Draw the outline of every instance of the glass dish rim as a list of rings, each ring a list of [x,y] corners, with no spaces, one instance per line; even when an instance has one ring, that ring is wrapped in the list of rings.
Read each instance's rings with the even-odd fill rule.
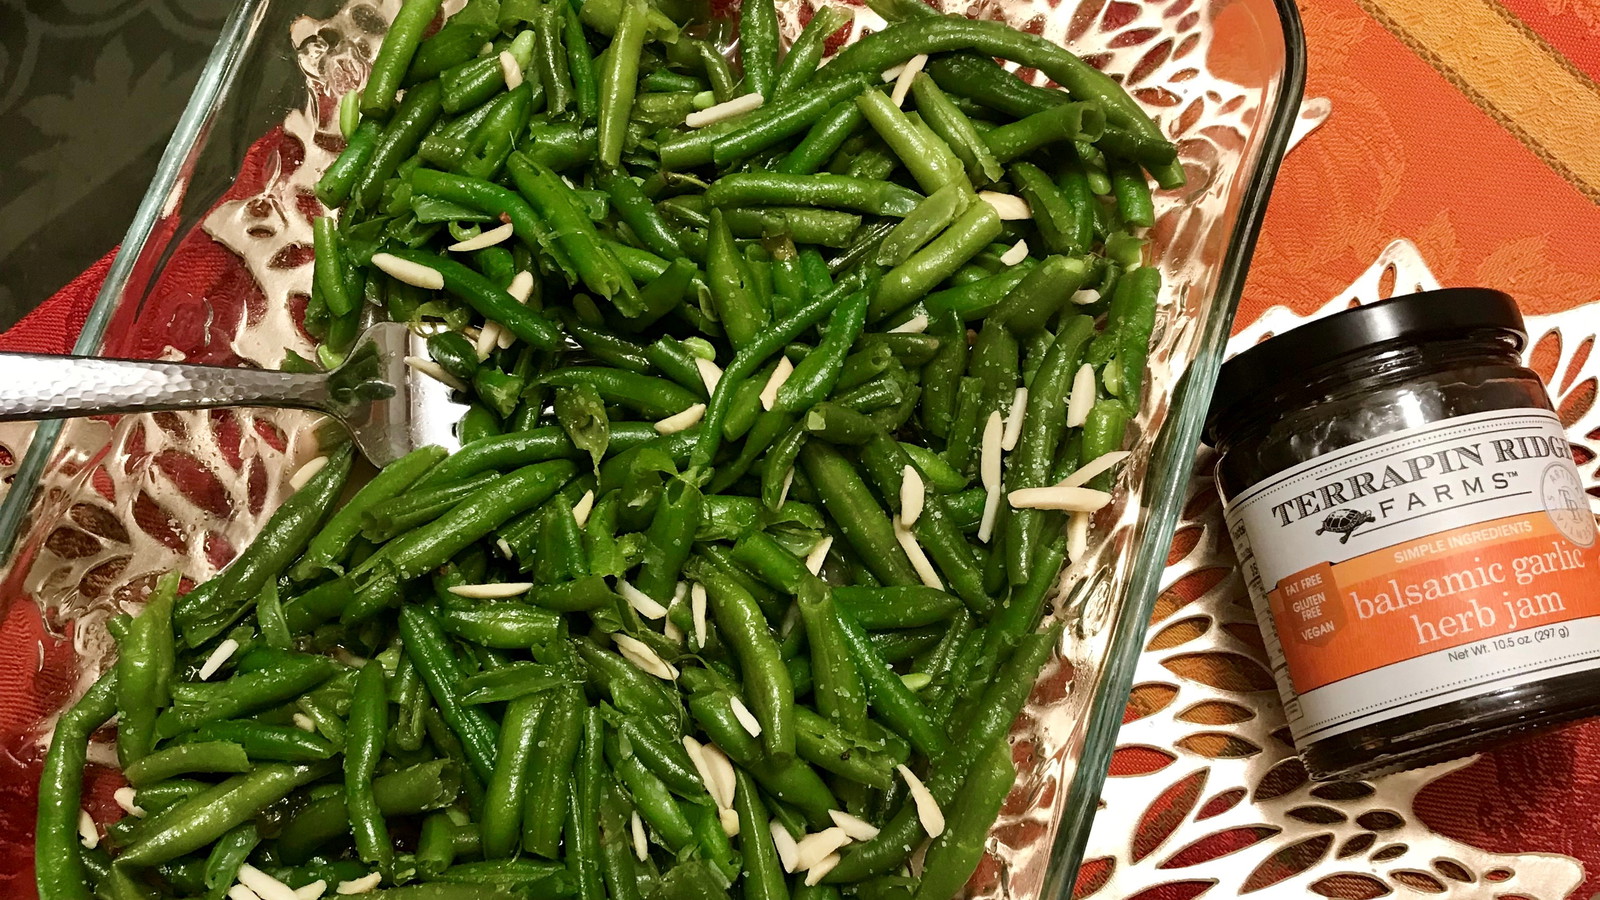
[[[1272,118],[1265,124],[1255,166],[1239,199],[1234,225],[1222,258],[1203,337],[1173,392],[1169,416],[1155,436],[1149,458],[1171,464],[1152,468],[1140,492],[1150,500],[1144,520],[1153,526],[1140,536],[1121,603],[1117,606],[1102,672],[1089,708],[1082,749],[1062,808],[1088,810],[1091,814],[1059,818],[1042,886],[1057,886],[1057,897],[1069,897],[1094,818],[1095,803],[1104,787],[1137,657],[1159,587],[1161,560],[1174,538],[1183,487],[1191,477],[1197,444],[1274,181],[1287,152],[1304,92],[1307,48],[1295,0],[1272,0],[1283,40],[1283,67],[1278,71]],[[188,170],[188,162],[212,126],[218,100],[236,76],[244,59],[240,53],[270,0],[239,0],[222,28],[72,348],[73,355],[94,355],[101,345],[115,309]],[[41,421],[19,465],[11,488],[0,500],[0,569],[8,566],[46,466],[56,452],[64,421]]]
[[[1296,0],[1271,0],[1282,32],[1284,51],[1272,118],[1266,125],[1256,166],[1242,195],[1212,299],[1217,312],[1206,321],[1204,338],[1175,389],[1169,407],[1173,414],[1163,424],[1149,455],[1152,461],[1171,458],[1172,465],[1149,467],[1141,495],[1152,499],[1144,519],[1155,527],[1145,530],[1131,564],[1123,601],[1118,607],[1096,696],[1090,704],[1082,748],[1062,809],[1088,809],[1091,814],[1058,820],[1043,885],[1057,885],[1057,898],[1069,898],[1095,816],[1093,812],[1107,778],[1139,655],[1183,502],[1183,488],[1191,479],[1200,437],[1272,188],[1290,145],[1305,89],[1307,47]]]

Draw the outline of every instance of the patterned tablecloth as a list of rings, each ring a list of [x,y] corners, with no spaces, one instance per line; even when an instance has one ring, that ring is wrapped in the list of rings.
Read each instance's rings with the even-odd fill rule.
[[[1600,263],[1600,153],[1594,137],[1600,122],[1600,0],[1301,0],[1310,52],[1309,110],[1332,113],[1290,156],[1280,175],[1237,321],[1237,347],[1322,310],[1432,284],[1490,286],[1512,292],[1534,320],[1534,364],[1551,383],[1592,485],[1600,427],[1593,410],[1600,364],[1590,354],[1599,319]],[[1600,723],[1592,723],[1459,762],[1367,783],[1312,787],[1292,757],[1257,633],[1216,521],[1217,509],[1201,464],[1173,552],[1078,892],[1081,896],[1177,899],[1198,896],[1333,896],[1588,897],[1599,889],[1600,849]],[[0,349],[66,350],[105,271],[103,260],[0,341]]]
[[[1600,3],[1593,0],[1300,0],[1309,49],[1308,113],[1329,115],[1288,157],[1278,180],[1235,325],[1235,350],[1316,314],[1422,287],[1484,285],[1513,293],[1530,317],[1532,363],[1551,386],[1593,496],[1600,496],[1595,473],[1597,367],[1590,354],[1600,323],[1600,149],[1593,138],[1600,120]],[[1096,897],[1305,896],[1591,897],[1600,886],[1600,721],[1584,724],[1459,762],[1354,785],[1310,786],[1286,744],[1287,734],[1242,583],[1236,576],[1202,458],[1172,553],[1077,894]]]

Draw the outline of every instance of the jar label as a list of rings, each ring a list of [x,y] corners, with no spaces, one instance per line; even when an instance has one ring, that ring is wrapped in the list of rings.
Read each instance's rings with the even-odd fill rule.
[[[1294,735],[1303,744],[1466,697],[1600,667],[1600,555],[1594,518],[1560,421],[1546,409],[1510,409],[1458,417],[1346,446],[1261,481],[1227,503],[1226,517]]]

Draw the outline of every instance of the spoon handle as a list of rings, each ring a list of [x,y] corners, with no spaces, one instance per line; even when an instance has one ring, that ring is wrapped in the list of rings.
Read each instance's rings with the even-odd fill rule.
[[[329,411],[331,406],[326,376],[240,368],[213,367],[157,361],[28,354],[0,354],[0,421],[47,419],[134,412],[199,409],[228,406],[287,407]]]

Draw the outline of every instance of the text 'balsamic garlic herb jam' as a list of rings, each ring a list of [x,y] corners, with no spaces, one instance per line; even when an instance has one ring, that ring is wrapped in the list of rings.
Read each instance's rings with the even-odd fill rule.
[[[1224,364],[1206,428],[1207,441],[1219,450],[1215,476],[1242,573],[1250,592],[1296,744],[1313,778],[1368,776],[1456,757],[1492,740],[1600,711],[1600,557],[1594,517],[1562,426],[1538,377],[1519,360],[1527,333],[1511,297],[1486,289],[1448,289],[1405,296],[1350,309],[1270,338]]]

